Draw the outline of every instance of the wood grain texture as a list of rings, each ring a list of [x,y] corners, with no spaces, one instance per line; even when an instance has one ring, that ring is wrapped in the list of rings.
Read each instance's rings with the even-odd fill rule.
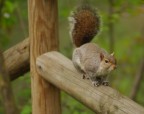
[[[5,62],[5,67],[7,71],[9,74],[11,80],[13,80],[20,76],[24,75],[25,73],[29,71],[30,67],[29,58],[29,38],[26,38],[25,40],[21,42],[7,50],[3,53]]]
[[[30,62],[31,78],[32,98],[32,113],[35,114],[61,114],[60,101],[60,93],[59,89],[48,83],[37,73],[36,66],[36,57],[40,55],[51,50],[57,50],[58,48],[58,11],[57,0],[28,0],[28,4],[29,20],[29,27],[30,47]]]
[[[63,90],[73,97],[87,106],[96,112],[100,114],[144,114],[144,108],[128,98],[122,95],[117,91],[111,88],[111,87],[100,85],[102,86],[97,87],[93,87],[90,81],[91,80],[86,80],[82,79],[82,74],[78,73],[70,60],[59,53],[57,52],[51,52],[44,54],[37,58],[37,69],[40,75],[44,78],[49,82],[53,84],[62,90]]]

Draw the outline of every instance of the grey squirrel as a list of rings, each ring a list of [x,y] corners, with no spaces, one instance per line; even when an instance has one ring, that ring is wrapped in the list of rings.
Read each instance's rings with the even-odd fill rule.
[[[85,4],[86,5],[82,5],[76,8],[76,10],[72,12],[69,18],[70,30],[70,35],[72,39],[73,43],[76,47],[73,52],[72,60],[75,67],[75,68],[83,74],[83,78],[89,78],[94,86],[105,85],[109,85],[107,78],[109,73],[116,68],[116,60],[114,56],[114,53],[110,54],[105,50],[94,43],[90,43],[90,42],[96,34],[97,35],[100,29],[100,19],[96,9],[89,5]]]

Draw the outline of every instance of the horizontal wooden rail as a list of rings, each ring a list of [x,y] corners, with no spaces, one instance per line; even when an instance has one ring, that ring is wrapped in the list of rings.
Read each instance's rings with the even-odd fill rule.
[[[117,91],[113,89],[110,87],[105,86],[93,87],[90,81],[82,79],[82,75],[81,74],[77,72],[72,63],[70,60],[59,53],[57,52],[49,52],[37,58],[36,65],[37,63],[37,69],[40,75],[44,78],[49,82],[53,84],[62,90],[63,90],[90,108],[96,112],[103,114],[144,114],[144,108],[136,103],[130,99],[122,95]]]
[[[29,62],[29,38],[28,38],[23,41],[14,46],[7,50],[3,53],[5,61],[6,69],[8,72],[11,80],[13,80],[29,71],[30,67]]]

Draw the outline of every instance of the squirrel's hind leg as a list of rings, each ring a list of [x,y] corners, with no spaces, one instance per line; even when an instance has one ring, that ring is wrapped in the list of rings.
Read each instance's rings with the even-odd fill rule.
[[[77,48],[73,51],[73,55],[72,60],[74,65],[77,70],[83,74],[82,78],[84,79],[88,79],[87,75],[86,75],[84,67],[81,63],[81,58],[82,60],[81,56],[82,57],[80,52],[78,48]]]
[[[84,70],[85,72],[84,67],[81,63],[81,54],[78,48],[76,48],[73,53],[73,55],[72,60],[75,67],[78,71],[84,72]]]

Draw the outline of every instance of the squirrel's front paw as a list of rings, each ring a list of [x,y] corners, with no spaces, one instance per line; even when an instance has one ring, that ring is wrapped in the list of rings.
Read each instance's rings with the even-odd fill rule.
[[[92,85],[95,86],[99,86],[100,84],[100,82],[98,81],[92,81]]]
[[[107,86],[109,86],[109,82],[108,81],[104,81],[103,80],[102,85]]]

